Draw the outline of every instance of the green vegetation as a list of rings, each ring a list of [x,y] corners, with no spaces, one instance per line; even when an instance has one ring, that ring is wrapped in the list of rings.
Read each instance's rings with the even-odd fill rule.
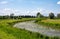
[[[29,21],[29,20],[33,20],[34,18],[33,19],[29,18],[26,19],[26,18],[17,20],[13,19],[8,20],[10,19],[3,20],[0,20],[0,39],[52,39],[58,38],[59,39],[58,37],[54,37],[54,38],[53,37],[49,37],[38,33],[36,32],[34,32],[28,31],[24,29],[14,28],[13,25],[18,22]]]
[[[35,22],[44,26],[51,27],[51,28],[60,29],[60,13],[58,14],[56,15],[58,16],[53,15],[55,14],[51,12],[50,14],[49,12],[49,16],[41,18],[41,17],[36,19],[36,21]],[[37,14],[38,14],[38,13],[37,12]],[[50,18],[50,19],[49,20],[49,18]]]
[[[14,24],[18,22],[27,21],[32,20],[34,19],[28,18],[29,19],[23,18],[25,19],[15,20],[11,19],[13,20],[10,19],[9,21],[8,19],[4,20],[0,20],[0,39],[44,39],[46,37],[42,35],[41,34],[28,31],[24,29],[18,29],[13,27],[13,23]]]
[[[13,14],[10,16],[0,16],[1,20],[0,18],[0,39],[60,39],[59,37],[50,37],[40,34],[36,32],[34,32],[28,31],[24,29],[14,28],[13,26],[15,23],[27,21],[33,20],[37,20],[35,22],[42,25],[53,28],[58,29],[60,29],[60,19],[54,19],[54,14],[50,14],[49,16],[50,16],[50,19],[48,19],[49,17],[47,18],[42,15],[38,15],[40,14],[38,12],[37,16],[38,18],[37,19],[33,17],[34,18],[28,18],[31,16],[27,16],[27,18],[22,18],[22,16],[13,16]],[[24,17],[26,17],[25,15]],[[40,18],[38,17],[40,16]],[[58,15],[58,17],[59,17],[59,16]],[[9,19],[9,17],[10,17],[10,18]],[[3,19],[4,19],[4,20],[3,21]]]
[[[54,13],[51,12],[49,15],[49,17],[50,19],[54,19],[55,15],[54,17]]]
[[[0,20],[0,39],[27,39],[31,38],[29,39],[33,38],[34,39],[35,35],[35,33],[33,34],[32,32],[32,36],[29,32],[29,31],[24,30],[15,28],[13,28],[13,24],[16,24],[14,23],[25,21],[32,20],[34,19],[23,19],[19,20]]]
[[[43,18],[44,16],[39,12],[38,12],[36,17],[39,18]]]
[[[60,13],[58,13],[57,16],[57,18],[60,18]]]
[[[40,24],[44,26],[50,27],[56,29],[60,29],[60,19],[39,19],[35,21],[37,22],[36,23]]]

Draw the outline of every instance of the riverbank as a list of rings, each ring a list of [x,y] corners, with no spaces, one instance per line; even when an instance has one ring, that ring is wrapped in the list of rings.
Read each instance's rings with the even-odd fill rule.
[[[35,20],[33,19],[29,18],[31,19],[18,19],[16,20],[12,19],[8,20],[10,19],[2,20],[0,20],[0,39],[58,39],[56,38],[60,39],[57,37],[50,37],[42,35],[36,32],[33,32],[23,29],[13,27],[14,24],[20,22],[26,21],[29,20],[27,21],[31,20]]]

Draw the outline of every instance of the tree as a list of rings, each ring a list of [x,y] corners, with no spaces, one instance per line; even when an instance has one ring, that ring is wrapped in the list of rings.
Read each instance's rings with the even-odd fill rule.
[[[54,19],[54,13],[50,12],[52,13],[49,13],[49,15],[50,19]]]
[[[5,15],[4,17],[3,15],[3,19],[8,19],[9,17],[9,15]]]
[[[60,12],[58,15],[57,13],[57,18],[60,18]]]
[[[38,19],[39,18],[45,17],[41,14],[40,15],[40,12],[37,13],[37,14]]]
[[[22,19],[22,17],[20,16],[18,16],[18,19]]]
[[[14,19],[12,18],[14,18],[14,14],[12,14],[14,13],[10,14],[10,18]]]
[[[40,18],[40,12],[38,12],[37,15],[38,18]]]

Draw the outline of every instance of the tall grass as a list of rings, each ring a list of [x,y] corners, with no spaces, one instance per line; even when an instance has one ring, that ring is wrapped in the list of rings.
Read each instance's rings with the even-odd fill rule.
[[[51,27],[51,28],[60,29],[60,19],[41,19],[43,20],[38,20],[36,23],[40,24],[44,26]]]
[[[25,21],[32,20],[34,19],[24,19],[20,20],[0,20],[0,39],[25,39],[34,38],[35,37],[35,33],[32,34],[32,35],[28,32],[30,31],[20,29],[14,28],[13,29],[13,24],[16,24],[14,23]],[[33,36],[33,37],[32,38],[32,36]]]
[[[28,31],[24,29],[15,28],[12,26],[16,23],[25,21],[34,20],[30,18],[31,19],[28,19],[24,18],[26,19],[16,20],[10,20],[12,19],[8,20],[7,19],[5,20],[0,20],[0,39],[50,39],[50,37],[42,35],[36,32],[37,33],[29,31]]]

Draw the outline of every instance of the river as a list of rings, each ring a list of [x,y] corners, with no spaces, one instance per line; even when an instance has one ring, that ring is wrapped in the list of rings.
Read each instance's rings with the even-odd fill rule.
[[[37,32],[44,35],[51,36],[51,37],[56,36],[60,37],[60,31],[58,30],[57,30],[50,28],[45,27],[41,25],[39,25],[35,23],[33,22],[35,21],[26,21],[28,22],[23,22],[15,24],[13,27],[14,27],[27,30],[34,32]]]

